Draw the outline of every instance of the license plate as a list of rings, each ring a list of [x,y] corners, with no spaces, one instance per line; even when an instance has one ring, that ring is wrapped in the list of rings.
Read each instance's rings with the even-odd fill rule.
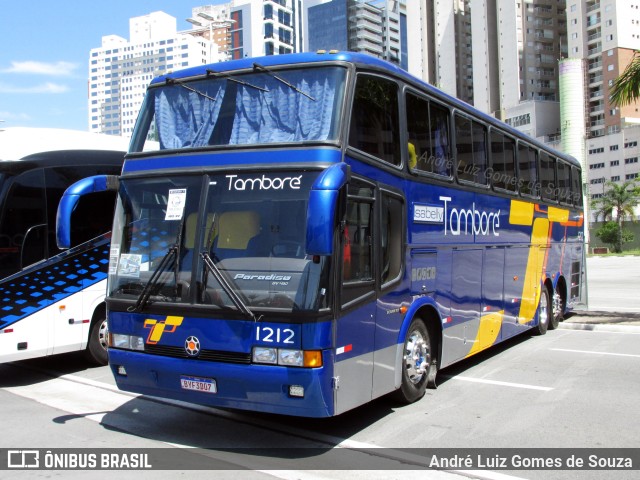
[[[181,376],[180,378],[181,388],[186,390],[197,391],[214,394],[217,393],[217,387],[215,379],[198,377],[186,376]]]

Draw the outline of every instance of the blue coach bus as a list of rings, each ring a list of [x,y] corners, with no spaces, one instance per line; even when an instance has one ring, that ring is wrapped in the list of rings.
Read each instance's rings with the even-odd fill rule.
[[[245,59],[189,69],[156,78],[148,88],[121,176],[110,183],[119,190],[111,244],[108,285],[109,361],[119,389],[215,406],[311,417],[334,416],[388,393],[405,402],[417,401],[435,383],[436,371],[527,330],[541,334],[556,327],[567,311],[582,301],[584,266],[582,183],[579,163],[426,84],[390,64],[362,54],[335,52]],[[68,198],[60,204],[59,241],[64,244],[66,218],[76,199]],[[144,152],[148,141],[156,142],[156,151]]]

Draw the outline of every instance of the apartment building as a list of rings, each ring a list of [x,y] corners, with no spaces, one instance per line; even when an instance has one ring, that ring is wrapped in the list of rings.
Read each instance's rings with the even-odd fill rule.
[[[88,101],[89,131],[130,137],[148,84],[156,76],[175,70],[207,63],[212,57],[210,42],[204,38],[178,32],[175,18],[163,12],[155,12],[130,19],[130,39],[114,35],[102,36],[102,46],[89,50],[89,78]]]
[[[609,98],[614,81],[626,68],[636,50],[640,50],[640,0],[567,0],[568,42],[570,56],[583,59],[586,113],[585,142],[587,172],[591,199],[602,196],[607,181],[622,182],[640,177],[640,102],[620,107],[612,105]]]
[[[406,7],[406,0],[379,0],[375,1],[353,0],[305,0],[304,5],[303,28],[304,36],[303,51],[334,50],[346,50],[365,53],[391,62],[408,70],[408,45]]]
[[[559,77],[558,62],[567,53],[565,0],[519,0],[511,1],[489,0],[420,0],[407,3],[407,12],[410,50],[409,55],[409,71],[455,96],[538,137],[544,138],[556,134],[559,128]],[[548,102],[542,106],[537,102]]]

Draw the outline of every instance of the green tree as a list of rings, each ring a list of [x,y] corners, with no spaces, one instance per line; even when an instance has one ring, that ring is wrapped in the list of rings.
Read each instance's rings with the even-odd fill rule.
[[[606,235],[608,239],[615,240],[610,242],[603,239],[606,243],[611,243],[614,252],[619,253],[622,251],[622,246],[629,237],[623,234],[623,226],[624,218],[630,217],[633,221],[634,209],[640,201],[640,187],[635,180],[629,180],[620,184],[609,181],[606,185],[608,188],[600,198],[592,200],[591,205],[596,218],[602,214],[605,219],[610,219],[614,221],[616,226],[615,238],[611,238],[610,234]]]
[[[616,244],[619,242],[620,234],[618,224],[614,221],[610,221],[603,224],[595,233],[595,234],[602,242],[613,246],[614,252]],[[634,234],[626,229],[622,229],[622,244],[634,241]]]
[[[621,106],[632,103],[640,99],[640,51],[636,51],[631,61],[620,76],[615,80],[612,88],[610,97],[611,101],[614,105]]]

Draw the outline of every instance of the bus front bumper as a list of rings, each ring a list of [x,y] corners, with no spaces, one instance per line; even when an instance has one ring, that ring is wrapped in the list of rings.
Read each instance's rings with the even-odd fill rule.
[[[323,355],[323,368],[299,368],[254,364],[244,365],[167,357],[111,348],[109,352],[109,363],[119,389],[131,392],[211,406],[307,417],[326,417],[334,415],[332,376],[326,365],[330,365],[327,350]]]

